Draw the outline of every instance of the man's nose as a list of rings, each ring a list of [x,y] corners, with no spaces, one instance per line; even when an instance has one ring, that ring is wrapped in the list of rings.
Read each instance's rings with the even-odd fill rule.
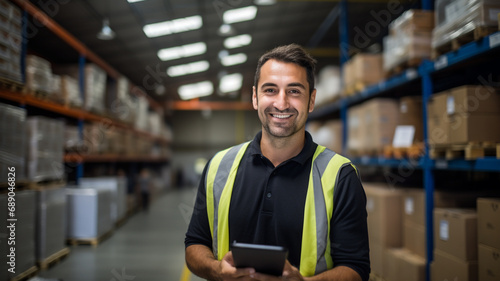
[[[274,105],[277,109],[282,111],[288,109],[289,106],[288,97],[286,94],[285,90],[280,90],[278,94],[277,96],[276,94],[276,99]]]

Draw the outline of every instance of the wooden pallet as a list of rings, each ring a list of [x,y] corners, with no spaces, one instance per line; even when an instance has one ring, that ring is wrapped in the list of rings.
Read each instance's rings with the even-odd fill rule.
[[[360,81],[358,81],[345,86],[344,90],[343,92],[344,96],[351,96],[357,93],[362,91],[368,86],[367,84]]]
[[[389,77],[401,74],[405,71],[410,68],[415,68],[419,66],[422,62],[424,58],[410,58],[402,62],[386,72],[386,76]]]
[[[11,279],[9,280],[12,281],[18,281],[27,280],[30,278],[35,276],[38,272],[38,267],[36,266],[32,266],[27,270]]]
[[[73,238],[67,239],[67,244],[74,246],[81,245],[90,245],[94,247],[96,247],[101,243],[111,236],[113,232],[113,229],[96,238]]]
[[[444,158],[449,160],[454,159],[464,158],[467,160],[473,160],[487,156],[492,156],[496,157],[500,159],[500,144],[490,143],[486,142],[480,143],[471,142],[466,144],[439,145],[431,146],[430,151],[430,157],[433,159],[440,158]]]
[[[385,147],[384,149],[383,156],[386,158],[391,158],[400,159],[407,158],[414,159],[419,158],[424,155],[424,144],[422,143],[416,143],[409,147],[394,147],[391,145]]]
[[[63,187],[67,184],[65,180],[59,179],[55,179],[57,180],[48,180],[33,182],[28,183],[28,188],[32,190],[42,191],[43,190],[55,189]]]
[[[470,32],[461,35],[456,38],[452,39],[448,42],[447,42],[440,46],[433,48],[432,53],[432,60],[442,55],[451,51],[456,51],[462,46],[468,43],[479,40],[489,35],[498,31],[498,27],[484,26],[479,26]]]
[[[24,92],[25,87],[24,86],[21,82],[15,81],[4,77],[0,77],[0,89],[9,90],[15,92]]]
[[[45,270],[53,266],[61,261],[66,257],[68,256],[70,252],[69,248],[66,247],[61,250],[53,254],[45,259],[44,260],[38,261],[38,265],[41,270]]]
[[[349,149],[348,151],[348,155],[352,157],[374,157],[383,156],[384,154],[384,149],[382,148],[375,148],[371,149]]]

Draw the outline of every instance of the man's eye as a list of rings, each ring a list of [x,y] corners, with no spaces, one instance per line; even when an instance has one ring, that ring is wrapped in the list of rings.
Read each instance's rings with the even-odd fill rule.
[[[295,89],[291,89],[290,91],[289,89],[289,93],[294,94],[300,94],[300,91]]]
[[[264,92],[269,93],[273,93],[274,91],[274,89],[264,89]]]

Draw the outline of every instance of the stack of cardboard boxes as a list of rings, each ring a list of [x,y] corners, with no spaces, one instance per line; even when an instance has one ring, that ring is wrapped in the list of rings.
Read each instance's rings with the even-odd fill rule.
[[[375,276],[384,277],[388,275],[385,268],[389,267],[386,258],[386,254],[389,249],[402,247],[402,192],[398,189],[388,187],[384,184],[363,183],[367,199],[367,212],[368,216],[367,220],[369,235],[371,271]]]
[[[434,260],[431,266],[431,281],[460,280],[478,281],[477,268],[477,215],[474,209],[442,208],[436,208],[434,211]]]
[[[376,98],[359,105],[349,108],[348,113],[348,149],[352,155],[359,156],[359,154],[374,154],[374,152],[381,152],[386,145],[392,144],[395,130],[398,123],[398,101],[386,98]]]
[[[0,0],[0,77],[8,79],[17,82],[22,83],[21,66],[21,58],[22,30],[22,12],[18,7],[5,0]]]
[[[500,198],[480,198],[477,200],[478,230],[478,259],[479,263],[478,267],[479,275],[479,280],[484,281],[493,281],[500,280]]]
[[[382,66],[383,60],[381,54],[375,54],[361,53],[354,56],[354,57],[344,64],[343,69],[343,95],[345,96],[352,95],[362,90],[367,86],[378,83],[384,79],[383,69]]]
[[[430,58],[431,54],[431,45],[432,31],[434,27],[434,15],[432,11],[416,10],[408,10],[389,25],[389,36],[384,38],[384,51],[383,55],[384,61],[384,71],[390,73],[395,67],[402,66],[418,66],[422,59]]]
[[[499,91],[493,88],[484,86],[462,86],[433,95],[429,101],[428,108],[428,138],[431,145],[465,144],[472,142],[500,142],[500,130],[491,130],[500,123],[500,96]]]

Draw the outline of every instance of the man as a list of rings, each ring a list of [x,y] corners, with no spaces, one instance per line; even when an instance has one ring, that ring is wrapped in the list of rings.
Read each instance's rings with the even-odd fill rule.
[[[193,214],[186,236],[186,262],[190,270],[198,276],[211,280],[367,280],[370,271],[368,239],[366,219],[366,197],[356,171],[347,159],[314,143],[305,126],[308,115],[314,108],[315,95],[314,80],[315,60],[298,45],[293,44],[276,48],[262,56],[259,60],[255,77],[252,100],[262,124],[262,130],[252,141],[218,153],[205,168],[199,188]],[[285,246],[290,252],[281,278],[262,274],[250,268],[235,268],[229,246],[229,241]]]

